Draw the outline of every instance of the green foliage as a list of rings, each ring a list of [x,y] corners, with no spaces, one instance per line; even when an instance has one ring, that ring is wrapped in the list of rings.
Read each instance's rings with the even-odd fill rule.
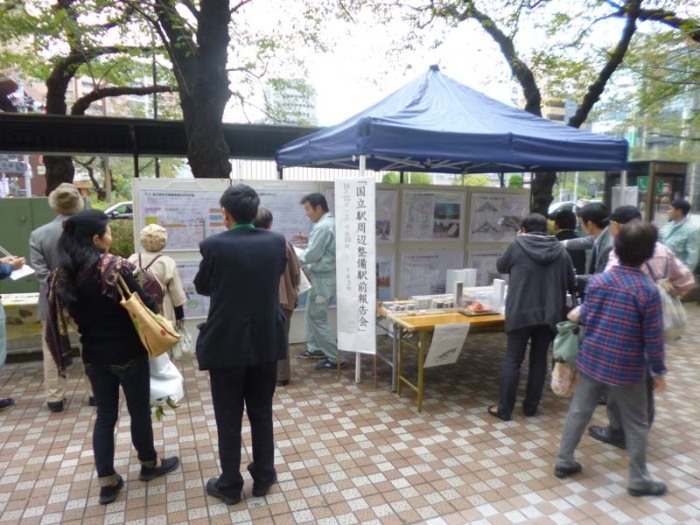
[[[110,225],[112,233],[112,245],[109,252],[118,255],[124,258],[127,258],[135,252],[133,233],[133,219],[116,219],[110,221]]]
[[[433,183],[431,176],[427,173],[419,172],[404,172],[404,184],[429,185]],[[387,172],[382,179],[382,183],[395,184],[400,184],[400,174],[396,172]]]
[[[489,177],[485,174],[467,174],[460,177],[455,178],[453,185],[461,185],[473,187],[477,187],[492,186]]]
[[[507,186],[510,188],[522,188],[523,186],[523,179],[522,175],[516,174],[509,177]]]

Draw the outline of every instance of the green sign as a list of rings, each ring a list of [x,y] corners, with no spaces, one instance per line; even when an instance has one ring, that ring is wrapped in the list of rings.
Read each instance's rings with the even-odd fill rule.
[[[647,191],[648,185],[648,176],[639,176],[637,179],[637,186],[639,191],[643,192]]]

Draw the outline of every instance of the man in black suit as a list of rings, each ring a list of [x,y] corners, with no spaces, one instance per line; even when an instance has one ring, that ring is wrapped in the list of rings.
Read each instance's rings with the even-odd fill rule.
[[[264,497],[275,482],[272,400],[276,384],[277,361],[286,357],[286,345],[283,316],[278,295],[279,283],[286,264],[285,238],[281,234],[253,227],[259,204],[258,194],[251,188],[241,184],[226,189],[220,200],[227,231],[207,238],[200,245],[202,260],[194,282],[197,293],[211,297],[208,319],[201,329],[196,350],[200,370],[209,370],[213,401],[218,433],[221,476],[207,480],[206,492],[230,505],[240,502],[243,479],[240,473],[242,416],[245,403],[252,434],[253,461],[247,467],[253,478],[253,496]]]

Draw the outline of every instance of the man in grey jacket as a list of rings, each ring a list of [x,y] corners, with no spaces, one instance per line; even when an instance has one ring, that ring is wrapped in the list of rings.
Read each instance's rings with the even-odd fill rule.
[[[521,367],[529,341],[530,348],[528,382],[522,410],[527,417],[535,415],[540,401],[547,371],[547,356],[549,347],[556,333],[556,324],[566,318],[566,292],[574,289],[575,275],[570,256],[555,237],[547,235],[547,222],[544,216],[534,213],[524,219],[516,237],[496,263],[498,273],[507,273],[510,277],[505,309],[507,341],[506,355],[502,367],[499,404],[488,407],[488,413],[505,421],[510,420],[515,403]]]
[[[609,209],[601,203],[588,203],[577,212],[580,226],[587,236],[575,239],[561,241],[566,249],[573,252],[577,251],[590,250],[587,255],[586,268],[586,274],[577,276],[579,294],[583,296],[589,275],[603,272],[607,265],[610,254],[613,248],[613,239],[609,227]]]
[[[58,242],[63,230],[63,222],[69,217],[82,210],[84,205],[82,197],[74,185],[67,183],[62,183],[48,195],[49,206],[58,215],[54,220],[34,230],[30,237],[30,261],[40,282],[40,290],[38,311],[42,326],[42,343],[45,387],[48,407],[51,412],[60,412],[64,410],[65,387],[66,379],[59,376],[57,367],[51,354],[44,336],[48,312],[47,287],[47,279],[52,270],[58,266]]]

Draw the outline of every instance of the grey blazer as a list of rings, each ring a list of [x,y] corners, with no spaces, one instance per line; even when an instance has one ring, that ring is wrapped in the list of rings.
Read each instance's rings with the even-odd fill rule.
[[[609,228],[607,226],[600,235],[595,260],[593,260],[593,254],[592,249],[596,238],[592,236],[583,237],[566,241],[566,248],[572,251],[585,250],[591,250],[587,255],[586,266],[586,270],[587,274],[602,273],[606,268],[610,254],[613,248],[613,238]]]
[[[30,246],[30,261],[32,268],[36,271],[36,275],[40,283],[40,292],[38,308],[39,317],[44,322],[48,313],[48,303],[47,294],[48,290],[47,281],[49,274],[58,266],[58,242],[63,230],[62,224],[70,216],[59,215],[52,221],[32,231],[29,242]]]

